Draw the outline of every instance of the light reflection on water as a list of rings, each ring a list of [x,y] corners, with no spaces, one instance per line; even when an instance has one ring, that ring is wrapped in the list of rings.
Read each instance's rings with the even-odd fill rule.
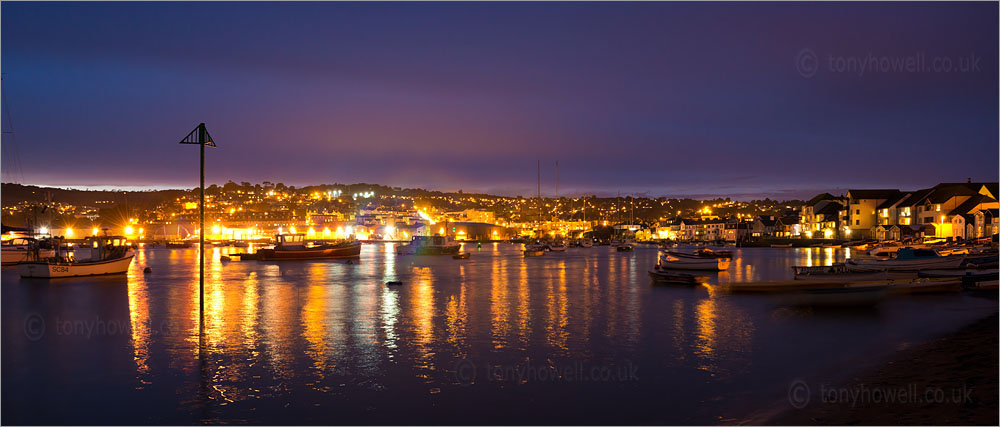
[[[179,423],[252,420],[274,423],[329,422],[329,414],[338,413],[337,423],[495,422],[628,423],[713,423],[722,414],[738,414],[772,396],[781,396],[788,378],[822,370],[897,342],[919,339],[956,327],[971,318],[997,309],[994,302],[955,295],[887,301],[872,314],[824,314],[778,307],[767,298],[726,295],[713,285],[720,283],[791,278],[791,265],[827,265],[844,260],[846,250],[826,248],[780,249],[738,249],[729,272],[710,273],[710,284],[693,288],[652,286],[645,271],[656,261],[656,250],[640,247],[633,253],[617,253],[605,247],[575,249],[538,258],[522,258],[518,245],[463,246],[474,255],[466,261],[442,257],[396,257],[393,244],[365,245],[359,265],[340,262],[221,262],[219,257],[241,249],[212,247],[206,269],[204,332],[199,329],[197,250],[140,249],[126,277],[59,281],[20,281],[14,269],[3,269],[3,346],[4,392],[11,386],[28,392],[4,394],[4,422],[59,423],[89,417],[96,423]],[[577,363],[601,367],[639,365],[639,378],[624,382],[571,383],[531,380],[499,383],[490,366],[567,368]],[[475,419],[478,410],[493,405],[487,401],[523,404],[531,419],[513,413]],[[121,322],[120,333],[87,334],[58,325]],[[50,331],[34,341],[23,332],[24,318],[41,314]],[[103,411],[95,388],[106,389],[120,410]],[[455,363],[465,360],[473,367],[474,377],[463,377]],[[611,417],[600,410],[609,403],[628,410]],[[541,410],[554,407],[576,408],[571,414]],[[740,405],[721,397],[742,394]],[[389,280],[402,280],[403,286],[385,287]],[[662,411],[663,400],[673,402],[670,412]]]

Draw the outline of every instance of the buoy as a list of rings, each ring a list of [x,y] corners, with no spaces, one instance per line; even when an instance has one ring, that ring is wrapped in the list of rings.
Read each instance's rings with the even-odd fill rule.
[[[402,282],[400,281],[388,281],[387,283],[386,281],[386,286],[397,286],[402,285]]]
[[[146,273],[151,273],[151,268],[147,266],[147,267],[144,268],[143,272]]]

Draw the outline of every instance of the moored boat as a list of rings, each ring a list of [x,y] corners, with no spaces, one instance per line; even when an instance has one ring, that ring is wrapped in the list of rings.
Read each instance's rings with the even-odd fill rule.
[[[563,252],[567,250],[567,246],[564,243],[556,241],[558,242],[551,242],[547,244],[546,245],[546,250],[553,252]]]
[[[455,242],[448,236],[433,235],[435,236],[413,236],[410,244],[401,245],[397,250],[397,255],[419,255],[423,256],[438,255],[453,255],[458,254],[461,247],[459,243]]]
[[[668,269],[724,271],[728,269],[730,262],[730,258],[726,258],[710,256],[703,256],[673,252],[660,253],[660,255],[657,263],[660,267]]]
[[[961,288],[963,281],[959,278],[919,278],[910,280],[891,280],[888,282],[889,286],[889,292],[895,294],[916,294],[939,293],[949,293],[958,292]]]
[[[543,256],[545,252],[545,248],[544,245],[525,245],[525,249],[523,251],[523,257],[536,257]]]
[[[22,237],[12,239],[3,241],[0,245],[0,264],[5,265],[15,265],[23,262],[51,257],[54,255],[54,251],[50,249],[41,249],[39,246],[40,242],[34,238]]]
[[[23,262],[19,266],[20,276],[27,278],[56,278],[122,274],[128,270],[134,255],[130,249],[126,238],[121,236],[93,236],[87,238],[84,245],[71,252],[56,249],[54,256],[36,261]]]
[[[859,260],[852,259],[848,260],[846,264],[848,269],[855,270],[885,269],[886,270],[917,270],[951,268],[958,268],[964,260],[964,256],[960,255],[946,256],[940,256],[936,251],[929,249],[901,248],[894,258],[882,260],[867,260],[863,259]]]
[[[256,252],[257,259],[263,261],[298,260],[325,259],[350,258],[359,257],[361,248],[361,242],[354,240],[347,240],[336,243],[327,243],[317,244],[305,242],[305,234],[299,234],[280,234],[275,236],[276,242],[274,249],[262,249]]]
[[[649,270],[649,274],[655,283],[689,285],[696,285],[704,282],[708,280],[708,276],[699,276],[691,274],[667,271],[659,267],[655,267]]]

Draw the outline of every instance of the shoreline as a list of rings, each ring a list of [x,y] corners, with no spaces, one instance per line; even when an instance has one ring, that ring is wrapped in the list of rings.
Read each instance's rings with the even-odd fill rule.
[[[996,425],[1000,418],[998,410],[998,379],[1000,375],[998,343],[998,314],[994,314],[973,322],[950,334],[901,352],[875,367],[864,371],[841,383],[797,390],[792,387],[788,397],[790,406],[797,403],[802,409],[792,407],[762,421],[766,425]]]

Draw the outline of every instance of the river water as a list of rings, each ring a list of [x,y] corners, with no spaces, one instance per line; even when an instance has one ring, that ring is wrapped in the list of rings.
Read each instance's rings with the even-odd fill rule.
[[[57,280],[19,279],[16,267],[2,270],[2,423],[7,424],[126,424],[255,423],[278,424],[691,424],[734,423],[767,409],[789,407],[790,385],[834,383],[906,347],[949,332],[997,311],[997,301],[963,294],[897,297],[866,310],[822,310],[781,306],[780,300],[765,296],[727,295],[714,286],[720,282],[789,279],[792,265],[824,265],[844,260],[847,250],[811,248],[738,248],[729,272],[711,274],[710,284],[694,287],[653,286],[646,272],[656,261],[656,248],[639,246],[633,253],[618,253],[607,247],[575,248],[537,258],[523,258],[517,245],[503,244],[465,245],[472,258],[394,256],[392,244],[365,244],[359,261],[219,262],[219,256],[238,249],[214,247],[206,267],[204,331],[199,330],[198,249],[139,249],[127,276]],[[389,280],[403,281],[403,286],[384,286]]]

